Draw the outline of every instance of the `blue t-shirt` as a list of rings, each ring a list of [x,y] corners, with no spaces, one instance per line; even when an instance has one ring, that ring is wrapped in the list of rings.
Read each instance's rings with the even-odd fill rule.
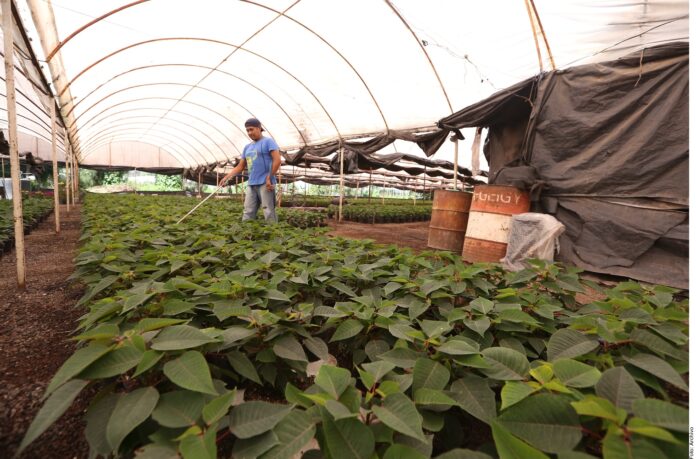
[[[271,173],[272,159],[270,152],[276,150],[280,150],[277,144],[272,138],[266,137],[262,138],[245,146],[243,152],[242,156],[246,161],[249,174],[249,185],[261,185],[266,183],[267,176]],[[273,175],[271,178],[272,183],[275,184],[277,179]]]

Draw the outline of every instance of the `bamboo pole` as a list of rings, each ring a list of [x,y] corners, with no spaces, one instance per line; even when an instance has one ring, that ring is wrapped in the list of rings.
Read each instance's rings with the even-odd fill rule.
[[[340,179],[339,202],[339,223],[342,222],[343,214],[342,215],[344,192],[344,147],[341,145],[339,152],[340,154]]]
[[[16,98],[14,72],[14,64],[13,17],[11,9],[12,0],[0,0],[2,15],[2,26],[4,42],[4,56],[8,119],[8,134],[13,197],[13,208],[17,277],[18,288],[23,291],[26,285],[25,256],[22,199],[20,184],[20,167],[17,142]]]
[[[534,40],[539,64],[540,72],[543,72],[543,63],[537,35],[537,31],[532,13],[529,2],[529,0],[524,0],[527,10]]]
[[[529,0],[535,15],[537,24],[542,35],[550,62],[552,70],[556,70],[555,62],[551,51],[549,43],[542,24],[540,17],[535,5],[534,0]]]
[[[52,132],[51,141],[52,139],[51,147],[53,171],[54,193],[54,205],[55,227],[56,233],[60,233],[60,217],[59,194],[58,178],[57,157],[57,151],[56,153],[57,146],[56,117],[55,104],[51,102],[51,134]]]

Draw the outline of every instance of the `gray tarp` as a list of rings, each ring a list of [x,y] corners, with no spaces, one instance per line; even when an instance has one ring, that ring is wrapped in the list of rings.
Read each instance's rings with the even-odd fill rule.
[[[512,87],[440,121],[440,126],[446,129],[480,126],[491,128],[485,152],[489,160],[491,183],[523,185],[538,190],[536,209],[554,214],[568,229],[561,238],[561,259],[591,271],[624,276],[688,289],[688,43],[671,43],[635,53],[615,61],[580,66],[542,74]],[[531,98],[527,108],[518,102],[526,96]]]

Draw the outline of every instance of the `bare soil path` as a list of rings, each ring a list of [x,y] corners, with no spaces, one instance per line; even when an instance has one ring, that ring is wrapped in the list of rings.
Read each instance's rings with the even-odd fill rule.
[[[74,343],[68,340],[83,312],[73,307],[84,291],[80,286],[68,283],[67,278],[73,271],[73,259],[76,254],[80,232],[80,207],[71,207],[70,213],[61,205],[61,233],[56,236],[54,218],[52,214],[26,237],[27,289],[21,293],[16,286],[16,258],[14,250],[4,253],[0,259],[0,369],[0,458],[12,457],[29,425],[41,406],[41,397],[52,376],[75,349]],[[23,453],[21,458],[82,458],[88,456],[88,447],[83,435],[84,424],[81,419],[86,406],[87,394],[81,394],[67,412]]]

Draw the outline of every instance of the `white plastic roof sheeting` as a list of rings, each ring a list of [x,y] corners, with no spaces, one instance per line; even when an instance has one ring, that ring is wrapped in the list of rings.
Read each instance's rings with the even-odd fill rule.
[[[248,141],[243,124],[248,117],[258,117],[284,151],[338,139],[363,138],[399,129],[434,130],[437,120],[541,71],[526,0],[461,1],[457,0],[255,0],[139,0],[17,0],[18,10],[30,35],[39,36],[32,43],[53,88],[80,162],[86,165],[144,167],[193,167],[235,159]],[[688,2],[684,0],[533,0],[557,68],[613,59],[648,46],[674,40],[688,41]],[[19,131],[40,133],[45,141],[45,129],[27,114]],[[415,154],[420,151],[416,145],[398,141],[384,150]],[[551,61],[541,33],[537,32],[544,70],[551,70]],[[467,140],[460,148],[460,165],[469,165],[471,133],[466,133]],[[453,160],[453,144],[447,141],[435,158]]]

